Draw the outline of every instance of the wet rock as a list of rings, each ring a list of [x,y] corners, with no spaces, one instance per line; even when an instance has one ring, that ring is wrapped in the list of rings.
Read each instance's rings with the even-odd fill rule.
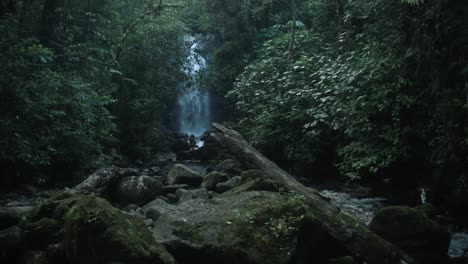
[[[6,228],[12,226],[16,224],[23,218],[33,211],[34,207],[32,206],[8,206],[4,207],[0,207],[0,228]]]
[[[157,221],[161,215],[163,213],[169,211],[173,209],[173,205],[169,204],[165,201],[161,199],[157,199],[145,205],[142,209],[143,212],[146,218],[153,219],[151,220]]]
[[[64,239],[65,250],[68,258],[71,264],[81,264],[83,263],[92,264],[112,262],[133,263],[137,264],[152,263],[170,264],[175,263],[171,255],[167,252],[163,246],[156,242],[149,232],[142,220],[128,215],[113,207],[106,201],[93,195],[81,197],[65,216]]]
[[[17,249],[23,247],[24,243],[23,234],[21,228],[17,226],[13,226],[6,229],[0,230],[0,250],[6,250]]]
[[[242,166],[240,162],[236,159],[227,159],[225,160],[224,160],[220,163],[215,166],[214,166],[213,170],[216,171],[225,173],[233,176],[237,176],[241,174],[242,172]]]
[[[188,189],[190,186],[186,184],[177,184],[175,185],[171,185],[163,186],[163,190],[162,191],[163,195],[168,195],[166,194],[174,193],[179,189]]]
[[[124,211],[129,212],[131,212],[136,210],[140,207],[134,204],[130,204],[121,209]]]
[[[127,177],[136,176],[140,175],[139,169],[135,168],[125,168],[123,173],[122,176],[123,177]]]
[[[65,251],[64,246],[62,242],[54,244],[52,244],[48,245],[46,252],[47,253],[47,257],[49,261],[49,264],[54,263],[60,264],[63,263],[67,263],[67,260]]]
[[[227,195],[238,194],[243,192],[252,191],[263,191],[278,192],[280,191],[282,186],[279,182],[263,178],[257,178],[254,180],[250,180],[225,192],[223,195]]]
[[[229,176],[225,173],[214,171],[204,175],[203,178],[202,187],[206,187],[209,190],[215,190],[216,188],[216,184],[229,180]]]
[[[355,261],[353,257],[349,256],[345,256],[343,257],[330,259],[328,262],[328,264],[356,264],[359,263]]]
[[[190,186],[199,187],[203,180],[203,177],[197,172],[191,169],[184,165],[180,164],[175,164],[169,172],[167,177],[167,181],[169,185],[180,184],[186,184]]]
[[[238,186],[242,183],[241,178],[240,176],[236,176],[225,182],[219,183],[216,186],[216,190],[218,193],[222,193],[232,189]]]
[[[44,251],[34,251],[30,250],[25,253],[24,254],[22,258],[22,263],[25,264],[48,264],[49,262],[48,263],[47,253]]]
[[[27,243],[30,248],[35,249],[45,249],[46,246],[52,243],[56,243],[61,242],[63,236],[62,231],[62,227],[59,221],[53,219],[47,218],[42,218],[36,221],[26,223],[24,227],[24,236]]]
[[[124,204],[134,204],[141,205],[153,199],[158,195],[162,194],[162,189],[163,185],[161,181],[156,178],[147,176],[134,176],[130,177],[125,177],[120,180],[114,189],[113,193],[113,197],[118,201]]]
[[[154,220],[152,219],[145,219],[144,222],[146,226],[152,226],[154,224]]]
[[[244,171],[241,173],[241,177],[243,181],[246,181],[260,179],[265,179],[269,178],[267,176],[264,172],[257,170],[246,170],[248,171]]]
[[[176,196],[178,196],[178,203],[182,203],[188,201],[188,200],[201,199],[208,199],[209,197],[208,190],[205,188],[199,188],[201,189],[191,190],[185,190],[182,192],[176,193]]]
[[[386,207],[381,209],[377,212],[369,225],[370,229],[387,240],[398,246],[410,255],[422,263],[447,263],[448,259],[447,254],[450,241],[450,235],[446,229],[431,220],[419,210],[413,208],[401,206],[395,206],[391,207]]]
[[[275,263],[279,264],[294,263],[323,263],[328,259],[329,247],[334,251],[338,251],[326,233],[320,230],[319,224],[314,222],[314,218],[298,199],[292,197],[269,192],[245,192],[240,194],[220,197],[207,200],[199,199],[186,201],[163,213],[154,226],[154,235],[157,240],[164,244],[177,260],[181,263],[215,263],[238,264],[244,263],[257,264]]]

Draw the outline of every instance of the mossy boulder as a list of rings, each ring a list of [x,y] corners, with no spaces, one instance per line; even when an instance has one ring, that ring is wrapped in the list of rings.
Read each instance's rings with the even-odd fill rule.
[[[167,182],[169,185],[180,184],[186,184],[195,187],[199,187],[203,181],[203,177],[197,172],[186,166],[182,164],[175,164],[169,172],[167,178]]]
[[[62,233],[62,227],[59,221],[54,219],[46,218],[42,218],[33,222],[29,222],[24,225],[24,235],[26,242],[28,246],[34,249],[42,249],[52,243],[57,243],[62,241],[63,234]]]
[[[229,176],[225,173],[214,171],[213,172],[203,175],[203,181],[201,186],[206,188],[209,190],[215,190],[216,188],[216,184],[229,180]]]
[[[126,214],[115,208],[106,201],[93,195],[89,195],[83,197],[77,201],[65,216],[64,237],[64,246],[69,261],[73,264],[86,264],[118,262],[140,264],[153,263],[170,264],[175,263],[173,258],[165,249],[162,245],[156,242],[142,220]]]
[[[450,235],[446,229],[429,219],[424,213],[417,209],[403,206],[384,207],[377,212],[369,225],[370,229],[382,237],[398,246],[409,254],[423,263],[444,263],[447,259],[447,254],[450,241]]]
[[[318,250],[320,246],[325,245],[336,250],[330,242],[327,233],[316,231],[320,229],[319,224],[315,223],[310,212],[303,204],[301,200],[294,197],[271,192],[243,192],[243,193],[203,200],[190,200],[173,207],[161,215],[154,225],[154,235],[157,240],[166,246],[179,263],[215,263],[238,264],[245,263],[258,264],[315,263],[318,255],[322,255],[327,250]],[[315,247],[311,240],[316,241]],[[324,262],[329,258],[323,258]]]
[[[265,173],[259,170],[246,170],[248,171],[243,171],[240,175],[243,181],[247,181],[259,179],[267,179],[268,177]]]
[[[263,191],[278,192],[280,191],[282,186],[279,182],[268,179],[261,178],[257,178],[253,180],[248,180],[248,181],[230,190],[226,191],[223,195],[231,195],[249,191]]]
[[[243,184],[240,176],[236,176],[234,177],[233,177],[227,181],[216,184],[216,191],[219,193],[223,193]]]
[[[140,205],[144,204],[153,199],[157,196],[162,194],[163,185],[162,181],[154,177],[144,176],[133,176],[129,177],[125,177],[119,180],[115,187],[113,192],[113,196],[116,200],[122,204],[135,204]]]

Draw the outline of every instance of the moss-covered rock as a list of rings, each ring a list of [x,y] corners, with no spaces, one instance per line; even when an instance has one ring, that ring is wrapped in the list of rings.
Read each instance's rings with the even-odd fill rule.
[[[206,188],[209,190],[215,190],[216,188],[216,184],[229,180],[229,176],[225,173],[214,171],[213,172],[203,175],[203,181],[201,186]]]
[[[61,242],[63,236],[62,231],[62,227],[59,221],[53,219],[47,218],[42,218],[33,222],[29,222],[24,225],[24,236],[28,246],[34,249],[43,249],[52,243],[56,243]]]
[[[203,177],[197,172],[191,169],[184,165],[180,164],[175,164],[169,172],[167,178],[167,182],[169,185],[178,184],[186,184],[191,186],[198,187],[200,186],[203,180]]]
[[[231,195],[249,191],[262,191],[279,192],[281,188],[281,184],[279,182],[267,179],[261,178],[256,178],[258,179],[250,180],[222,194],[225,195]]]
[[[369,225],[370,229],[387,240],[395,244],[422,263],[445,263],[447,260],[447,254],[450,240],[450,236],[447,229],[430,220],[424,213],[417,209],[403,206],[393,206],[380,209],[376,214]]]
[[[256,263],[260,264],[283,263],[314,263],[312,255],[324,253],[319,250],[315,251],[314,246],[310,244],[310,238],[314,238],[321,244],[329,246],[325,238],[326,234],[313,231],[319,228],[310,216],[310,212],[303,205],[302,201],[293,197],[270,192],[245,192],[237,194],[229,195],[206,200],[190,200],[173,207],[161,215],[154,225],[154,237],[166,246],[179,263],[220,263],[233,264]]]
[[[174,263],[172,256],[167,252],[163,246],[156,242],[147,229],[143,221],[123,213],[118,209],[113,207],[106,201],[93,195],[83,197],[77,201],[65,216],[64,239],[65,250],[69,261],[73,264],[85,264],[117,262],[141,264],[146,263],[158,263],[167,264]]]
[[[112,193],[114,198],[120,203],[125,205],[130,204],[134,204],[141,205],[146,203],[154,199],[157,195],[161,195],[163,186],[162,181],[156,178],[147,176],[132,176],[130,177],[125,177],[119,180],[114,189]]]
[[[243,171],[240,175],[243,181],[247,181],[259,179],[266,179],[268,178],[266,174],[263,172],[259,170],[246,170],[248,171]]]

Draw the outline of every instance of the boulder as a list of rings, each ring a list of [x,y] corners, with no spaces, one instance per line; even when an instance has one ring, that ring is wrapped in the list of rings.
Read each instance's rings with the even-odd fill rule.
[[[142,209],[143,212],[146,218],[153,219],[151,220],[157,221],[161,215],[163,213],[173,209],[174,207],[173,205],[169,204],[163,200],[161,199],[155,199],[155,200],[145,205]]]
[[[237,176],[241,174],[242,170],[242,166],[240,162],[236,159],[225,159],[220,163],[213,167],[212,170],[225,173],[233,176]]]
[[[49,263],[48,259],[47,252],[43,251],[37,251],[29,250],[23,254],[21,263],[28,264],[47,264]]]
[[[242,180],[245,181],[260,179],[268,179],[268,176],[263,172],[259,170],[246,170],[248,171],[243,171],[240,176],[241,176]]]
[[[177,190],[182,189],[188,189],[190,186],[186,184],[178,184],[174,185],[171,185],[163,186],[163,194],[166,195],[171,193],[175,193]]]
[[[80,264],[109,263],[116,262],[142,264],[150,263],[173,264],[175,261],[162,245],[156,242],[142,220],[123,213],[118,209],[113,207],[106,201],[93,195],[87,195],[78,200],[65,216],[64,235],[64,245],[67,256],[71,264]]]
[[[218,193],[222,193],[232,189],[242,184],[240,176],[236,176],[228,180],[228,181],[216,184],[216,190]]]
[[[49,244],[61,242],[63,236],[62,231],[62,227],[59,221],[54,219],[46,218],[42,218],[33,222],[29,222],[24,225],[24,236],[27,244],[29,248],[36,249],[45,249]]]
[[[225,173],[214,171],[204,175],[203,178],[202,187],[206,187],[209,190],[215,190],[216,188],[216,184],[229,180],[229,176]]]
[[[201,189],[191,190],[185,190],[181,189],[176,192],[176,196],[178,199],[178,203],[182,203],[188,201],[188,200],[199,199],[208,199],[209,197],[208,190],[205,188],[199,188]]]
[[[19,248],[23,247],[24,243],[23,233],[21,228],[17,226],[13,226],[6,229],[0,230],[0,252],[4,250],[18,249]]]
[[[0,207],[0,229],[9,227],[14,225],[18,223],[23,218],[29,214],[35,208],[32,206],[7,206],[3,207]]]
[[[326,263],[328,252],[340,250],[335,246],[327,234],[320,229],[320,225],[314,221],[314,217],[309,210],[304,207],[302,201],[292,196],[288,196],[270,192],[245,192],[235,195],[224,196],[206,200],[202,199],[190,200],[184,202],[163,213],[154,225],[154,237],[160,242],[167,247],[179,263],[215,263],[236,264],[247,263],[251,264],[322,263]]]
[[[402,206],[384,207],[377,212],[369,225],[370,229],[382,237],[398,246],[410,255],[422,263],[447,263],[447,254],[450,241],[450,235],[446,229],[431,220],[421,211],[413,208]]]
[[[123,204],[135,204],[140,205],[144,204],[153,199],[158,195],[162,194],[162,188],[163,186],[162,181],[156,178],[147,176],[133,176],[131,177],[127,177],[121,178],[115,187],[113,193],[113,197],[118,201]]]
[[[175,164],[169,172],[167,178],[167,182],[169,185],[180,184],[185,184],[196,187],[199,187],[203,180],[203,177],[197,172],[191,169],[184,165],[180,164]]]
[[[282,187],[280,183],[276,181],[265,178],[256,178],[258,179],[248,181],[225,192],[223,195],[227,195],[238,194],[243,192],[252,191],[263,191],[278,192],[280,191]]]

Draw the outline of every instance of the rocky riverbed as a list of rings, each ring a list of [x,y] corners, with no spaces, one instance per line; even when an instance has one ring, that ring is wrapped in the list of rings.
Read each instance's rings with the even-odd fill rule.
[[[346,243],[354,236],[359,236],[364,234],[346,235],[347,239],[341,240],[343,234],[333,234],[329,226],[322,222],[325,210],[337,210],[329,207],[327,199],[346,213],[369,225],[372,231],[401,248],[419,263],[440,264],[467,264],[466,259],[460,257],[453,259],[448,256],[450,237],[449,232],[430,218],[422,208],[398,207],[383,207],[384,201],[380,198],[353,198],[342,193],[323,191],[314,198],[318,205],[328,205],[324,207],[312,205],[302,193],[291,190],[285,183],[273,179],[262,169],[252,169],[252,165],[232,156],[220,155],[219,150],[206,149],[201,152],[207,162],[167,162],[163,167],[131,168],[110,167],[101,169],[76,186],[55,191],[51,190],[44,191],[30,190],[19,196],[5,196],[5,200],[0,203],[0,263],[51,264],[137,263],[188,264],[194,263],[261,264],[313,263],[318,264],[392,263],[390,258],[367,260],[361,255],[354,254]],[[451,248],[460,251],[465,237],[460,235],[457,241],[452,239]],[[359,222],[344,216],[335,220],[334,225]],[[352,232],[370,232],[363,227]],[[319,192],[302,186],[307,191]]]

